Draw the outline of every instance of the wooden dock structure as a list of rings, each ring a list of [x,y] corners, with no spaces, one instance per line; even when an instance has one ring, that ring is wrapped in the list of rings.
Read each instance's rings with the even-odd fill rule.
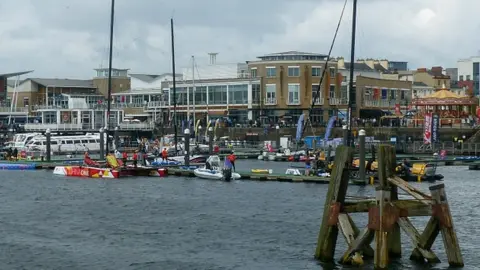
[[[394,174],[394,170],[396,158],[394,149],[388,145],[382,145],[379,149],[379,183],[376,189],[376,197],[351,201],[347,201],[348,175],[348,168],[352,163],[353,149],[345,146],[340,146],[337,150],[334,167],[325,202],[323,217],[314,258],[324,262],[333,262],[336,244],[339,231],[345,237],[348,247],[341,257],[340,263],[347,265],[363,265],[363,257],[374,259],[374,269],[387,269],[391,258],[402,256],[400,233],[402,229],[410,239],[415,247],[411,253],[410,259],[420,262],[436,263],[440,261],[431,248],[437,236],[441,233],[449,265],[453,267],[463,267],[464,263],[455,230],[445,190],[444,184],[431,186],[429,195],[415,188]],[[424,230],[420,234],[408,218],[415,216],[429,216],[430,218]],[[360,230],[356,225],[350,215],[352,213],[368,213],[368,226]],[[407,200],[398,200],[398,189],[402,190],[412,197]],[[374,248],[370,247],[373,240]]]
[[[298,182],[296,183],[302,182],[306,183],[327,184],[330,182],[330,177],[308,176],[291,175],[279,174],[257,173],[241,171],[238,171],[241,177],[240,180],[264,181],[279,182]],[[168,174],[170,175],[188,177],[196,177],[193,170],[189,170],[178,168],[172,168],[174,167],[168,169]]]

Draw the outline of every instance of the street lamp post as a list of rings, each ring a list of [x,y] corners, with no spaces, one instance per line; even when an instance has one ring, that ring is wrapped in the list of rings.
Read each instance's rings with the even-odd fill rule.
[[[184,130],[185,146],[185,154],[184,152],[185,158],[185,166],[190,166],[189,162],[190,162],[189,148],[190,146],[190,131],[188,128]]]

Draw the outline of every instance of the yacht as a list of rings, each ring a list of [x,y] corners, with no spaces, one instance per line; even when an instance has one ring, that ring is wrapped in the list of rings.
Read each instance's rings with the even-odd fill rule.
[[[94,134],[79,135],[63,136],[51,136],[51,148],[52,152],[62,153],[63,152],[81,152],[85,151],[96,152],[100,151],[100,133]],[[25,150],[29,152],[42,151],[46,151],[46,137],[43,135],[39,135],[34,137],[29,141],[25,144]],[[111,142],[114,136],[110,136],[110,140]],[[107,143],[105,137],[104,139],[104,143]]]

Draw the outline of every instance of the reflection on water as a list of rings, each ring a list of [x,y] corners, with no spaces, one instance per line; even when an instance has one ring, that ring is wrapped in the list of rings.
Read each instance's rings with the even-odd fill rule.
[[[2,172],[0,184],[0,214],[1,218],[0,243],[2,251],[0,259],[0,269],[341,269],[338,265],[321,265],[313,259],[327,186],[314,184],[236,181],[228,183],[205,180],[176,178],[135,178],[120,180],[75,179],[52,176],[51,172],[37,171],[33,172]],[[480,244],[478,235],[474,232],[478,224],[477,173],[464,167],[442,167],[438,172],[445,175],[445,183],[467,269],[475,269],[479,256],[474,247]],[[272,168],[277,172],[285,170],[289,163],[278,163],[240,160],[237,165],[238,170],[256,168]],[[404,258],[393,262],[391,269],[426,269],[412,264],[408,258],[412,248],[409,240],[403,233]],[[440,236],[433,247],[443,262],[430,269],[447,269],[448,266]],[[350,186],[348,194],[354,196],[364,196],[373,195],[373,187]],[[353,218],[359,227],[366,226],[366,215],[354,214]],[[345,242],[340,235],[337,247],[337,258],[345,249]],[[415,218],[414,222],[420,230],[425,226],[426,218]],[[429,183],[414,183],[427,192]],[[363,269],[373,269],[370,264]]]

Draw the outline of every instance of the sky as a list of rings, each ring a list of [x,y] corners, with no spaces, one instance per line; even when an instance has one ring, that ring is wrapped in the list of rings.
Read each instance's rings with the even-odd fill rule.
[[[245,62],[263,54],[294,50],[327,54],[344,4],[344,0],[174,0],[116,0],[115,13],[113,67],[118,68],[129,68],[132,73],[160,74],[171,71],[171,49],[170,18],[174,17],[175,39],[175,56],[178,72],[184,67],[191,66],[191,55],[195,56],[198,66],[208,63],[208,52],[218,52],[217,63]],[[109,30],[111,0],[0,0],[0,73],[35,70],[31,77],[68,78],[90,78],[95,74],[93,68],[108,67]],[[480,0],[358,0],[356,58],[383,58],[399,61],[408,61],[411,68],[435,66],[455,67],[457,59],[477,55],[480,49],[480,22],[477,15],[480,8]],[[348,0],[347,6],[332,54],[350,59],[350,44],[352,17],[352,0]]]

